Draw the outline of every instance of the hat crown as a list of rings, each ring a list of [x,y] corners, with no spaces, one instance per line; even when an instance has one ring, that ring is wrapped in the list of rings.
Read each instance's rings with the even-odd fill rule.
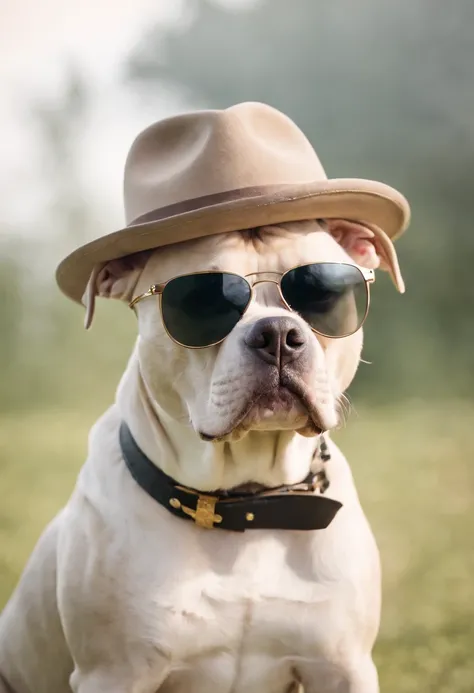
[[[126,161],[124,183],[126,227],[93,240],[69,254],[57,268],[57,281],[64,293],[79,302],[96,268],[105,262],[139,252],[215,234],[227,233],[259,226],[311,219],[338,218],[362,221],[386,232],[388,239],[397,237],[408,225],[410,213],[407,201],[399,192],[383,183],[355,178],[328,179],[314,150],[307,138],[291,119],[270,106],[253,102],[240,104],[224,110],[199,111],[162,120],[145,129],[133,143]]]
[[[243,103],[224,110],[204,110],[168,118],[151,125],[139,134],[132,145],[126,161],[124,181],[125,221],[130,224],[154,210],[201,197],[241,189],[266,186],[279,186],[327,180],[326,174],[310,142],[292,120],[274,108],[260,103]]]

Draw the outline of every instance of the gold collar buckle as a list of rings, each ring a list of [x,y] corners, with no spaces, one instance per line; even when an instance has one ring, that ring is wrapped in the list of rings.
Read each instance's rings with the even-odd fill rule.
[[[221,523],[223,518],[218,514],[215,513],[215,506],[219,499],[213,496],[199,495],[197,502],[196,511],[181,504],[181,510],[192,518],[197,525],[204,528],[213,528],[215,524]]]

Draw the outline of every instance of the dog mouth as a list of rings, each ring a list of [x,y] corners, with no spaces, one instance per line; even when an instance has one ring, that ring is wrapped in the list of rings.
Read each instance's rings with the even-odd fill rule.
[[[334,427],[334,423],[326,420],[309,389],[302,379],[293,374],[282,371],[278,381],[272,385],[267,382],[262,388],[257,389],[244,408],[226,432],[213,435],[199,430],[200,439],[210,442],[220,442],[239,439],[250,430],[293,430],[306,437],[316,436],[329,429]]]

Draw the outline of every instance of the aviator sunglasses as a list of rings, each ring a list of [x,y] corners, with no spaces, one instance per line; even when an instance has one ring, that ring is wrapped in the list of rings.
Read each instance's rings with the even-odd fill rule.
[[[349,336],[361,328],[367,316],[370,300],[369,284],[375,281],[374,271],[346,263],[322,262],[297,266],[283,273],[271,272],[257,272],[245,276],[223,271],[203,271],[175,277],[162,284],[154,284],[144,293],[133,299],[129,305],[132,309],[140,300],[157,295],[163,324],[170,338],[179,345],[189,348],[204,348],[219,344],[227,337],[244,315],[252,300],[255,286],[266,281],[277,285],[282,301],[286,308],[302,317],[315,333],[330,338],[341,338]]]

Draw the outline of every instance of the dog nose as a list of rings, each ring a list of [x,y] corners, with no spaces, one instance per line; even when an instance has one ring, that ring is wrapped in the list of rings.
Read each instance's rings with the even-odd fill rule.
[[[267,363],[281,367],[296,359],[305,349],[307,342],[305,334],[295,319],[283,317],[274,317],[259,319],[251,328],[244,341],[249,348],[253,349],[260,358]]]

